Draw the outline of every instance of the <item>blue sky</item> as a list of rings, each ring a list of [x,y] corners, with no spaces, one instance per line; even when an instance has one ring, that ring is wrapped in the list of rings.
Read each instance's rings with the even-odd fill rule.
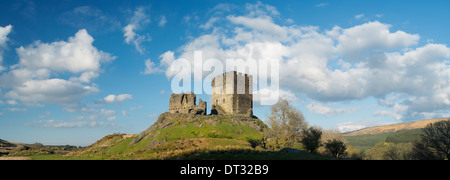
[[[10,141],[28,143],[89,145],[104,136],[115,132],[130,133],[139,133],[155,122],[159,114],[167,111],[173,75],[169,73],[169,63],[178,58],[192,59],[193,51],[203,51],[203,59],[214,58],[224,61],[228,58],[269,58],[280,59],[280,95],[301,111],[310,125],[345,131],[371,126],[449,116],[450,98],[450,39],[448,35],[450,24],[445,20],[450,18],[450,1],[429,1],[400,0],[392,1],[325,1],[200,1],[89,1],[75,0],[57,1],[7,0],[0,3],[0,138]],[[257,105],[254,109],[255,115],[264,120],[269,110],[268,106]],[[210,96],[205,94],[197,95],[210,104]]]

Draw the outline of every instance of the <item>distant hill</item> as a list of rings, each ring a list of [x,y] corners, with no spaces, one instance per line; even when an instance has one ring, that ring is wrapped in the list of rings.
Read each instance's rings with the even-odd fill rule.
[[[391,125],[378,126],[370,127],[346,133],[343,133],[344,136],[355,136],[359,135],[376,134],[384,133],[395,132],[403,130],[419,129],[424,128],[429,124],[432,123],[445,120],[450,120],[450,118],[439,118],[435,119],[431,119],[412,122],[405,123],[389,124]]]
[[[0,139],[0,160],[8,159],[11,160],[20,160],[31,159],[27,156],[47,155],[54,154],[63,155],[78,149],[78,147],[74,146],[67,145],[61,146],[54,146],[44,145],[40,143],[29,144],[12,142]]]

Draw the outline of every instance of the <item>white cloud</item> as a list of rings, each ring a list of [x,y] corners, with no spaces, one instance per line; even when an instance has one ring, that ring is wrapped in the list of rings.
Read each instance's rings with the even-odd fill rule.
[[[376,126],[386,125],[396,123],[394,122],[388,122],[372,120],[361,120],[363,121],[349,122],[345,122],[339,123],[337,124],[338,128],[338,130],[342,133],[349,132],[362,129],[369,127]]]
[[[16,102],[18,101],[12,100],[8,100],[7,103],[9,105],[17,105],[20,104]]]
[[[107,96],[103,99],[103,103],[104,102],[108,104],[113,103],[120,103],[127,100],[133,99],[132,95],[129,94],[125,94],[115,95],[112,94]]]
[[[120,28],[121,24],[119,20],[112,15],[106,14],[99,9],[95,7],[89,6],[80,6],[68,11],[66,11],[56,18],[63,23],[79,29],[83,28],[87,29],[91,32],[98,33],[102,33],[112,31]]]
[[[131,43],[135,46],[136,50],[142,54],[143,54],[145,50],[140,44],[146,41],[150,41],[151,39],[150,35],[148,33],[144,35],[137,34],[136,31],[141,29],[146,24],[150,23],[150,19],[146,13],[145,14],[146,8],[144,7],[138,7],[134,12],[133,16],[130,20],[130,23],[123,28],[124,35],[126,44],[131,44]]]
[[[346,29],[342,29],[342,31],[338,38],[338,43],[337,47],[339,52],[344,56],[351,60],[363,60],[362,55],[368,51],[390,50],[391,49],[405,48],[417,44],[419,39],[419,35],[415,34],[408,34],[404,32],[399,30],[393,33],[390,32],[391,25],[381,23],[376,21],[359,25]]]
[[[50,119],[52,120],[39,120],[26,123],[25,124],[25,125],[30,126],[36,126],[50,128],[80,128],[87,127],[91,128],[95,127],[116,126],[118,125],[115,123],[107,123],[100,121],[70,121],[56,120]]]
[[[116,116],[111,116],[106,119],[109,121],[116,121],[117,117],[116,119]]]
[[[374,116],[378,116],[391,117],[397,119],[395,120],[399,120],[401,119],[401,115],[399,115],[393,112],[382,110],[378,110],[373,113]]]
[[[28,110],[25,108],[7,108],[5,109],[11,112],[25,112]]]
[[[99,76],[102,64],[108,63],[116,58],[109,54],[99,50],[92,45],[94,38],[89,35],[85,29],[81,29],[76,33],[74,37],[69,37],[67,41],[58,41],[50,43],[45,43],[38,41],[26,47],[21,46],[15,50],[19,58],[19,62],[11,67],[10,71],[0,75],[0,88],[8,89],[3,96],[12,100],[19,100],[26,105],[38,106],[42,106],[41,102],[59,104],[69,111],[76,111],[79,107],[79,102],[84,96],[98,92],[98,87],[94,84],[90,84],[92,80]],[[67,80],[59,77],[60,75],[64,77],[69,76]]]
[[[227,19],[228,19],[233,23],[238,25],[242,25],[245,27],[250,28],[253,32],[255,39],[258,39],[264,41],[276,41],[280,40],[282,41],[287,40],[288,31],[287,28],[279,26],[280,25],[275,24],[271,18],[254,18],[242,16],[228,16]]]
[[[93,37],[89,35],[85,29],[82,29],[77,32],[74,37],[70,37],[68,41],[59,41],[51,43],[42,43],[38,41],[25,48],[21,46],[16,51],[20,58],[17,66],[29,69],[35,69],[44,68],[58,72],[67,72],[76,73],[88,71],[98,71],[101,63],[110,61],[115,59],[108,54],[97,50],[92,44],[94,40]]]
[[[7,44],[8,39],[7,35],[11,32],[12,28],[12,25],[8,25],[4,27],[0,27],[0,48],[5,48],[6,46],[6,42]]]
[[[151,74],[160,73],[164,72],[164,70],[159,68],[160,67],[156,67],[156,65],[149,59],[148,58],[145,62],[145,67],[146,65],[145,72],[144,70],[143,74]]]
[[[315,7],[324,7],[328,5],[328,3],[320,3],[315,5],[317,6]]]
[[[3,53],[4,51],[7,47],[8,37],[7,37],[9,33],[10,33],[12,29],[12,25],[7,25],[9,26],[1,27],[0,25],[0,72],[1,72],[6,69],[6,68],[2,66],[3,60]]]
[[[450,48],[443,44],[434,44],[418,45],[420,37],[418,34],[411,34],[401,30],[391,31],[392,25],[374,21],[347,28],[336,26],[331,29],[320,30],[320,27],[291,25],[287,26],[278,24],[272,19],[279,18],[279,13],[274,8],[258,2],[257,4],[250,4],[246,6],[248,14],[241,15],[230,12],[220,12],[224,15],[218,18],[221,23],[213,23],[210,28],[205,29],[206,32],[176,49],[177,55],[170,50],[160,56],[160,68],[165,68],[167,77],[172,77],[176,73],[170,71],[170,63],[179,58],[183,58],[193,64],[193,51],[203,51],[203,59],[215,58],[223,62],[228,58],[239,59],[280,59],[280,85],[282,89],[287,90],[293,94],[302,94],[314,101],[327,102],[344,102],[352,100],[361,100],[369,97],[373,97],[379,100],[387,96],[401,94],[403,97],[390,102],[391,106],[381,105],[391,109],[396,115],[390,114],[391,117],[407,121],[419,118],[436,116],[450,112]],[[312,110],[325,114],[343,113],[347,110],[340,108],[334,109],[318,104],[309,104]],[[387,116],[387,112],[378,112],[377,115]]]
[[[269,102],[276,102],[280,99],[284,99],[290,102],[294,102],[298,99],[294,93],[280,89],[278,91],[271,89],[268,88],[259,90],[253,92],[253,101],[256,103],[261,103],[262,100]],[[279,99],[274,99],[277,98]]]
[[[360,109],[358,108],[336,108],[334,109],[324,105],[317,103],[313,103],[315,102],[311,103],[307,106],[308,111],[309,111],[316,114],[331,115],[336,115],[340,114],[351,113],[356,111]]]
[[[259,17],[272,16],[276,16],[280,15],[280,14],[277,9],[273,6],[267,4],[263,4],[263,3],[259,1],[255,4],[253,4],[247,3],[245,7],[246,7],[247,12],[249,12],[248,16],[253,17]]]
[[[356,19],[360,19],[364,17],[366,15],[362,14],[357,14],[359,15],[355,15],[354,18]]]
[[[204,29],[206,30],[212,28],[215,22],[216,22],[221,19],[218,17],[213,17],[209,19],[207,23],[206,21],[206,23],[199,26],[199,27]]]
[[[116,111],[112,110],[105,109],[101,109],[100,112],[102,115],[111,116],[115,115],[116,113]]]
[[[92,94],[98,92],[98,88],[95,86],[88,86],[73,82],[62,79],[52,78],[54,79],[36,80],[29,80],[25,82],[22,86],[13,87],[13,90],[5,94],[6,97],[13,99],[19,99],[24,103],[30,105],[34,105],[39,102],[43,102],[59,104],[64,106],[68,110],[73,110],[78,107],[78,103],[81,98],[87,95]]]
[[[163,27],[164,27],[164,26],[167,22],[167,21],[166,17],[162,15],[160,20],[158,24],[158,26]]]

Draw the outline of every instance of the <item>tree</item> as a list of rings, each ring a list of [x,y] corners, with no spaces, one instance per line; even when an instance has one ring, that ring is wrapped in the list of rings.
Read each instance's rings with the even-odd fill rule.
[[[446,121],[441,121],[429,124],[423,129],[423,133],[421,137],[421,141],[414,143],[412,151],[412,156],[417,159],[431,159],[450,160],[450,121]]]
[[[300,141],[305,147],[308,152],[313,153],[321,146],[321,139],[322,131],[318,128],[311,127],[305,130],[304,130],[302,139]]]
[[[259,146],[261,144],[261,140],[251,139],[248,140],[248,141],[253,149],[255,150],[257,146]]]
[[[267,143],[271,144],[271,146],[276,148],[287,147],[292,147],[295,141],[296,143],[300,137],[302,130],[306,128],[307,124],[301,112],[290,105],[288,101],[281,98],[276,104],[271,107],[271,112],[269,117],[268,115],[268,124],[270,128],[266,129],[264,135],[267,139]]]
[[[413,146],[411,150],[410,155],[411,159],[424,160],[439,160],[440,158],[431,151],[424,142],[420,141],[418,141],[414,143],[413,142]]]
[[[325,147],[326,151],[330,153],[332,156],[333,157],[337,158],[341,157],[346,154],[345,153],[346,149],[347,149],[345,143],[343,141],[336,139],[332,139],[334,140],[329,140],[325,143]]]

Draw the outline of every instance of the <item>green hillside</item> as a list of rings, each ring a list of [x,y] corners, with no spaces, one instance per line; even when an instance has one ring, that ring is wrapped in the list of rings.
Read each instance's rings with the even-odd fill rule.
[[[160,159],[183,158],[192,154],[199,154],[208,151],[240,150],[251,149],[248,140],[253,139],[258,140],[262,139],[262,130],[267,127],[259,118],[227,115],[201,115],[175,114],[163,113],[152,126],[138,135],[115,134],[106,136],[90,146],[80,151],[70,154],[70,156],[75,156],[99,159]]]
[[[350,145],[365,150],[369,149],[375,146],[377,143],[382,142],[398,144],[399,143],[411,143],[417,141],[420,137],[422,133],[422,129],[413,129],[409,130],[403,130],[395,132],[391,132],[375,134],[368,134],[352,136],[344,136],[344,137]]]
[[[90,146],[79,151],[73,152],[65,156],[68,158],[91,159],[325,159],[329,158],[304,152],[293,154],[286,154],[264,150],[260,147],[253,149],[248,141],[252,139],[255,140],[261,140],[263,136],[262,133],[267,126],[259,119],[255,117],[250,117],[230,115],[203,115],[175,114],[163,113],[153,125],[138,135],[120,134],[107,135]]]

